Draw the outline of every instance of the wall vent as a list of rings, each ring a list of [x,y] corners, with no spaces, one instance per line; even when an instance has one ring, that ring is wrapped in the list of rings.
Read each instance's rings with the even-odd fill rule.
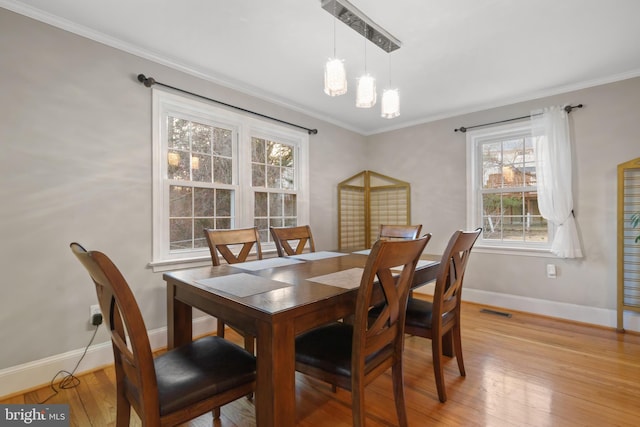
[[[513,317],[511,313],[503,312],[495,310],[489,309],[481,309],[480,312],[490,314],[497,315],[509,318]]]

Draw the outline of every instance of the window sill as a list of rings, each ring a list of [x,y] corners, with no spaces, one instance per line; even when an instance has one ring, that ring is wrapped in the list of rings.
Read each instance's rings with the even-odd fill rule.
[[[501,255],[510,255],[523,256],[547,258],[557,258],[550,251],[548,248],[525,248],[519,247],[499,246],[501,247],[493,246],[484,246],[476,243],[473,249],[473,252]]]
[[[150,267],[154,273],[157,272],[163,272],[167,271],[207,266],[211,266],[211,259],[209,255],[208,257],[186,258],[171,260],[153,261],[148,264],[148,267]]]
[[[211,258],[208,254],[207,256],[202,256],[190,258],[185,258],[170,260],[153,261],[148,263],[148,267],[151,268],[154,273],[161,272],[192,268],[211,266]],[[262,251],[264,259],[273,256],[277,256],[276,250],[267,249]],[[254,260],[256,256],[252,255],[249,255],[248,261]]]

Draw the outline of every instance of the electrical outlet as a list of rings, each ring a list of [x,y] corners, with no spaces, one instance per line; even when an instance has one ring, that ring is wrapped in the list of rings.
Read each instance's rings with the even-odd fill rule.
[[[546,267],[547,277],[550,278],[556,278],[557,274],[556,267],[554,264],[547,264]]]
[[[89,323],[92,325],[97,326],[101,324],[102,322],[102,315],[101,310],[99,305],[91,305],[90,308],[90,314]]]

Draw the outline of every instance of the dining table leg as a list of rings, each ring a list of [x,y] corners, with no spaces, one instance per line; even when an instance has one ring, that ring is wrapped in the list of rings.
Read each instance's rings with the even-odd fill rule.
[[[167,282],[167,348],[171,349],[192,341],[192,307],[176,299],[176,285]]]
[[[274,322],[259,321],[257,327],[257,374],[255,398],[256,416],[256,426],[261,427],[295,427],[296,414],[295,373],[295,335],[292,321],[288,318],[288,321]]]

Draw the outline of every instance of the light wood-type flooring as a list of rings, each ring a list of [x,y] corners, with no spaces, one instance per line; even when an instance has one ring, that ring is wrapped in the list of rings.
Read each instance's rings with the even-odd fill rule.
[[[405,388],[410,426],[621,426],[640,426],[640,333],[618,333],[614,330],[518,312],[498,309],[512,314],[511,318],[481,312],[482,306],[464,302],[462,335],[466,377],[459,377],[456,361],[451,359],[446,362],[445,372],[448,400],[444,405],[438,401],[431,362],[431,341],[422,338],[407,336],[405,344]],[[80,383],[76,387],[63,390],[49,399],[47,403],[69,403],[72,426],[113,426],[115,417],[114,370],[108,367],[79,377]],[[339,427],[351,425],[350,393],[344,390],[332,393],[330,386],[297,373],[296,377],[297,401],[296,415],[299,426]],[[389,372],[371,383],[366,389],[367,427],[397,426]],[[213,425],[249,427],[256,426],[252,401],[244,398],[222,408],[222,418]],[[39,403],[51,395],[49,386],[5,399],[1,403]],[[190,422],[189,426],[212,426],[212,416],[208,414]],[[140,426],[139,420],[133,412],[131,425]],[[240,338],[230,331],[228,337],[240,343]]]

